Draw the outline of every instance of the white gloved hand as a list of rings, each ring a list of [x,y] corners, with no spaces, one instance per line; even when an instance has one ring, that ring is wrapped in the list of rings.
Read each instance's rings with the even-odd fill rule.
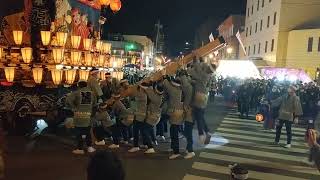
[[[295,123],[293,124],[298,124],[299,120],[299,118],[297,117],[295,117],[293,122]]]
[[[103,101],[100,97],[98,100],[99,105],[101,103],[103,103]]]

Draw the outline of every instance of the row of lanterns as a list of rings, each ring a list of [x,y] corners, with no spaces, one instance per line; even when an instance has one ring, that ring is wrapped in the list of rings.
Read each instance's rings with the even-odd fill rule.
[[[67,84],[73,84],[75,80],[77,72],[77,70],[75,69],[70,69],[64,70],[58,69],[55,69],[51,70],[51,76],[54,84],[57,85],[61,84],[61,83],[63,79],[63,75],[65,74],[65,79]],[[32,69],[32,73],[35,83],[39,84],[42,82],[43,78],[43,68],[36,67]],[[5,67],[4,69],[6,78],[8,82],[12,82],[14,81],[15,73],[15,67]],[[87,80],[89,76],[89,70],[84,69],[80,69],[79,72],[79,80],[82,80],[87,81]]]

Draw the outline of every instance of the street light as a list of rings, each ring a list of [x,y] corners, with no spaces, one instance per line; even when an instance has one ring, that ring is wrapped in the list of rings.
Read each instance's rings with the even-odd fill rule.
[[[214,57],[213,54],[210,54],[209,57],[211,59]]]

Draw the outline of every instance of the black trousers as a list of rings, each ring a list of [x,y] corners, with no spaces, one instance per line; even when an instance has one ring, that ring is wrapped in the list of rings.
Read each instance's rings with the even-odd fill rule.
[[[192,134],[194,123],[188,122],[186,120],[185,125],[184,132],[187,142],[187,146],[186,148],[188,152],[193,152],[193,136]]]
[[[152,125],[145,123],[144,122],[142,133],[144,135],[141,135],[145,138],[146,144],[150,150],[150,148],[153,148],[152,141],[154,141],[152,135],[152,133],[154,137],[153,127]]]
[[[110,132],[105,130],[103,126],[98,126],[94,128],[94,130],[95,136],[98,141],[102,141],[103,140],[107,137],[110,137],[111,135],[111,133]]]
[[[249,110],[250,105],[249,102],[240,102],[239,105],[239,110],[242,117],[245,113],[246,116],[248,116]]]
[[[173,123],[170,127],[171,144],[171,146],[172,150],[173,148],[173,153],[175,154],[179,154],[179,125],[173,125]]]
[[[196,121],[199,135],[203,135],[204,133],[208,133],[209,131],[209,129],[206,122],[204,117],[205,113],[205,109],[199,108],[194,107],[193,110],[193,119],[195,123]]]
[[[279,120],[279,123],[276,128],[276,135],[275,142],[279,142],[280,140],[281,131],[283,126],[284,123],[286,127],[287,137],[287,144],[291,144],[292,136],[292,131],[291,129],[293,122],[286,120]]]
[[[111,135],[112,133],[113,144],[118,145],[119,145],[119,139],[121,135],[120,135],[121,133],[117,125],[114,125],[110,127]]]
[[[163,136],[165,135],[163,134],[168,132],[168,124],[167,126],[168,118],[169,118],[167,114],[162,114],[160,120],[160,121],[156,126],[156,135]]]
[[[146,144],[145,136],[144,138],[142,131],[143,133],[144,122],[141,122],[134,120],[133,125],[133,135],[134,141],[133,143],[134,147],[139,147],[139,139],[140,135],[142,135],[143,143],[145,146]]]
[[[124,141],[128,141],[128,127],[125,125],[119,120],[117,120],[116,123],[117,127],[120,132],[120,134],[122,137]]]
[[[92,142],[90,130],[91,130],[91,127],[75,127],[76,137],[77,148],[81,150],[83,150],[83,146],[84,140],[85,139],[87,147],[88,147],[92,146]]]

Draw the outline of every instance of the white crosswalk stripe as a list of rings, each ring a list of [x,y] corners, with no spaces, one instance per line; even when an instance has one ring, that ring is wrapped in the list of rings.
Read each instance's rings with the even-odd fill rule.
[[[206,146],[204,151],[200,153],[199,158],[193,163],[192,172],[187,174],[182,180],[197,180],[228,179],[230,175],[230,170],[227,166],[234,163],[242,164],[249,169],[249,178],[258,179],[292,180],[315,179],[320,179],[320,174],[316,168],[304,164],[303,161],[307,159],[309,151],[304,139],[305,129],[297,127],[292,127],[293,135],[292,142],[293,148],[287,149],[281,146],[273,145],[275,136],[275,132],[267,131],[263,131],[262,124],[252,120],[236,118],[236,113],[229,113],[222,122],[211,139],[210,144]],[[286,144],[286,137],[285,126],[282,131],[281,143]]]

